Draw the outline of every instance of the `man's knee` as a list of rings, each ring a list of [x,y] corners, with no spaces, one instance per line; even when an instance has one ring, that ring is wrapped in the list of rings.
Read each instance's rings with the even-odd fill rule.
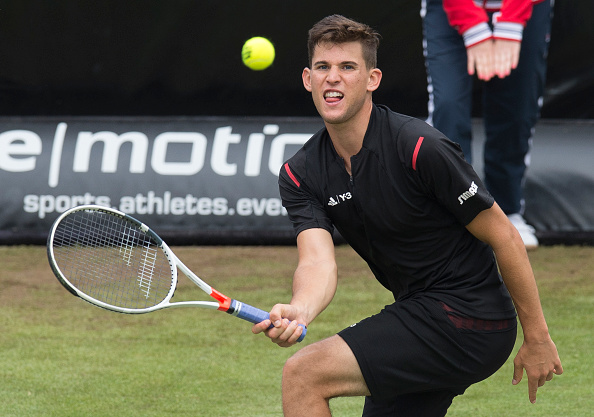
[[[284,365],[282,376],[283,380],[283,391],[289,390],[305,392],[311,390],[318,394],[329,395],[329,389],[336,374],[335,355],[332,354],[334,342],[333,337],[307,346],[301,349],[289,358]]]
[[[311,361],[306,358],[309,356],[300,351],[288,358],[284,366],[282,374],[283,385],[283,389],[287,389],[289,388],[294,389],[310,387],[315,383],[315,368],[312,368]]]
[[[304,376],[300,366],[301,360],[296,355],[292,355],[285,363],[282,374],[283,381],[289,381],[298,380],[300,376]]]
[[[283,391],[299,391],[303,392],[312,391],[326,399],[344,395],[370,395],[356,359],[349,347],[342,338],[337,335],[305,347],[288,359],[283,369]]]

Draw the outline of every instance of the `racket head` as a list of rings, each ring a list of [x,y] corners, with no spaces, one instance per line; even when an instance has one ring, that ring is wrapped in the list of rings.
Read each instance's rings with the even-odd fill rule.
[[[56,219],[48,236],[47,249],[48,259],[53,272],[63,286],[73,294],[97,306],[113,311],[133,314],[150,312],[168,305],[177,285],[177,270],[173,253],[157,234],[141,222],[130,216],[117,210],[95,205],[83,205],[68,210]]]

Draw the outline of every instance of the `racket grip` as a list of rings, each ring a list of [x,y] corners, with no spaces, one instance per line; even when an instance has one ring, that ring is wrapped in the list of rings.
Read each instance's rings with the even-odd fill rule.
[[[231,314],[235,315],[240,318],[255,324],[261,322],[270,318],[269,313],[260,309],[247,304],[236,300],[232,300],[231,305],[228,312],[234,310]],[[306,326],[302,324],[299,324],[303,329],[302,333],[297,341],[297,342],[301,342],[304,338],[306,334],[307,330]],[[272,324],[269,328],[275,327]]]

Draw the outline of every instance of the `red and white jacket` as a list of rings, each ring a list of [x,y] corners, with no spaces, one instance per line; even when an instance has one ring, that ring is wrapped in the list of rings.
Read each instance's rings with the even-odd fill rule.
[[[545,0],[443,0],[443,6],[451,26],[455,28],[463,38],[466,48],[489,39],[503,39],[521,42],[524,28],[531,15],[533,4],[541,2]],[[488,24],[489,18],[488,13],[493,12],[493,31]]]

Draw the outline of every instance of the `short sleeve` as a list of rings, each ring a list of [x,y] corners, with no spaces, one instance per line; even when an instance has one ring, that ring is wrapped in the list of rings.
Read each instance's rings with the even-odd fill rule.
[[[411,161],[411,166],[427,189],[439,203],[447,208],[462,224],[467,225],[482,211],[493,206],[494,200],[471,165],[465,160],[460,146],[444,137],[430,134],[424,137],[419,137],[410,155]]]
[[[324,209],[322,203],[314,195],[305,180],[303,172],[298,163],[289,161],[281,167],[279,175],[279,190],[283,205],[287,209],[288,216],[292,223],[296,236],[302,231],[313,228],[321,228],[326,230],[332,234],[334,230],[332,223]]]

